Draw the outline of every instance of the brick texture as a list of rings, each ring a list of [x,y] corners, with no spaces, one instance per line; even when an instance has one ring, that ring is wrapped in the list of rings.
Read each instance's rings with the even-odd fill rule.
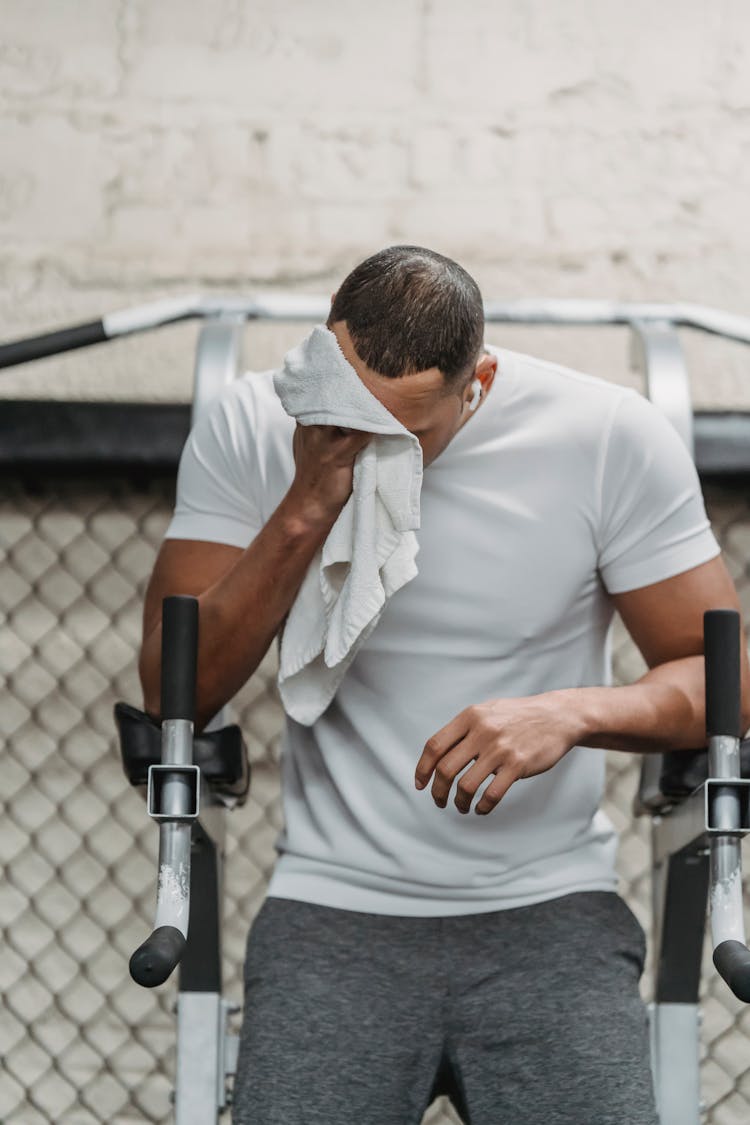
[[[384,245],[405,241],[428,245],[462,261],[491,298],[547,296],[691,301],[742,313],[750,304],[750,228],[746,220],[750,170],[750,9],[739,0],[680,0],[550,4],[542,0],[479,0],[465,7],[448,0],[192,0],[0,0],[0,322],[4,339],[100,315],[151,298],[197,290],[237,293],[272,287],[326,295],[358,260]],[[191,393],[193,329],[186,326],[3,374],[0,396],[188,399]],[[495,330],[488,337],[621,381],[632,381],[623,332]],[[697,406],[750,407],[747,349],[685,332]],[[247,334],[251,365],[270,366],[300,333],[299,326]]]

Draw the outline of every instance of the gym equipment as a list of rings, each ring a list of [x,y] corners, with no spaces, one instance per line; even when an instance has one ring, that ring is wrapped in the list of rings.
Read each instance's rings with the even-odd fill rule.
[[[125,773],[146,798],[148,814],[160,825],[159,879],[154,932],[131,957],[131,973],[143,986],[154,987],[179,965],[175,1107],[177,1125],[211,1125],[228,1105],[227,1079],[235,1072],[237,1040],[226,1032],[227,1014],[238,1007],[221,996],[221,910],[225,812],[245,802],[250,779],[247,755],[239,728],[229,723],[225,707],[197,737],[193,735],[189,683],[197,638],[187,598],[166,598],[162,665],[180,684],[162,702],[162,728],[140,710],[120,701],[114,707]],[[653,1079],[662,1125],[696,1125],[700,1122],[698,993],[707,902],[710,910],[715,967],[737,997],[750,1002],[750,954],[746,948],[742,914],[740,839],[750,830],[750,741],[739,741],[739,616],[729,609],[706,614],[707,747],[662,754],[644,754],[633,814],[651,816],[655,979],[654,1000],[649,1006]],[[245,320],[325,321],[330,305],[326,298],[271,293],[249,297],[178,297],[114,313],[99,320],[0,346],[0,368],[188,319],[204,319],[197,347],[192,420],[200,416],[221,388],[237,375]],[[576,300],[486,302],[487,323],[570,325],[628,325],[632,332],[632,363],[644,373],[648,396],[668,416],[694,455],[693,416],[688,375],[676,329],[681,325],[750,344],[750,320],[692,304],[647,304]],[[432,1095],[449,1092],[439,1075]]]
[[[245,803],[251,773],[239,726],[231,725],[193,737],[198,630],[198,599],[176,595],[163,599],[162,630],[161,728],[144,712],[120,701],[114,706],[123,764],[130,783],[146,791],[148,813],[160,825],[159,868],[155,929],[130,958],[130,974],[138,984],[151,988],[164,982],[179,964],[179,988],[177,1004],[177,1069],[175,1091],[175,1120],[182,1125],[209,1125],[228,1104],[227,1077],[235,1072],[239,1038],[227,1033],[227,1016],[240,1007],[222,998],[221,964],[222,878],[225,832],[223,810]],[[190,911],[191,901],[200,903],[201,911]]]
[[[653,946],[655,970],[654,998],[649,1006],[652,1065],[656,1095],[662,1125],[700,1125],[699,1055],[700,1017],[698,999],[707,901],[709,897],[714,965],[738,999],[750,1003],[750,952],[746,946],[743,915],[740,840],[750,829],[750,739],[740,742],[740,616],[733,610],[713,610],[704,615],[707,741],[708,750],[666,752],[653,762],[644,756],[639,790],[634,802],[635,815],[652,815],[652,872]]]

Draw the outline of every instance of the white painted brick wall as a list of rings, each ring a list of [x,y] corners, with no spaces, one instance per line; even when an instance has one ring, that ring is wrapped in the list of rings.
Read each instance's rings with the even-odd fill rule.
[[[245,292],[272,286],[327,295],[357,261],[385,244],[419,242],[455,257],[474,273],[487,297],[552,296],[692,301],[750,313],[750,7],[742,0],[564,0],[471,0],[211,0],[0,0],[0,337],[4,339],[99,315],[153,297],[190,291]],[[194,327],[184,327],[35,364],[0,376],[0,396],[187,399],[190,395]],[[630,381],[625,332],[493,330],[488,337],[621,381]],[[684,332],[698,406],[750,408],[750,350]],[[248,363],[271,366],[301,333],[300,326],[248,330]]]

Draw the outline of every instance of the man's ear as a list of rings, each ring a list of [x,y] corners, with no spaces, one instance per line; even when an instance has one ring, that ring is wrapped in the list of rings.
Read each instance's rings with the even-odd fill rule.
[[[497,369],[498,363],[497,357],[485,352],[480,356],[475,369],[474,378],[479,378],[485,391],[489,390],[495,375]]]

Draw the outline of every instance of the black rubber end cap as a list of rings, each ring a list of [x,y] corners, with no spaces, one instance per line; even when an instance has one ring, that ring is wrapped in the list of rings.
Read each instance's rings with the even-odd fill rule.
[[[714,965],[733,993],[743,1002],[750,1003],[750,950],[742,943],[736,940],[727,940],[719,944],[714,951],[713,956]]]
[[[706,730],[708,737],[717,736],[741,737],[741,706],[740,615],[735,609],[708,610],[704,614],[704,623]]]
[[[161,720],[182,719],[194,721],[198,642],[199,601],[195,596],[175,595],[164,598],[162,604]]]
[[[180,930],[172,926],[162,926],[155,929],[149,937],[132,955],[129,962],[130,975],[135,982],[145,987],[154,987],[164,983],[182,957],[186,944],[186,939]]]

